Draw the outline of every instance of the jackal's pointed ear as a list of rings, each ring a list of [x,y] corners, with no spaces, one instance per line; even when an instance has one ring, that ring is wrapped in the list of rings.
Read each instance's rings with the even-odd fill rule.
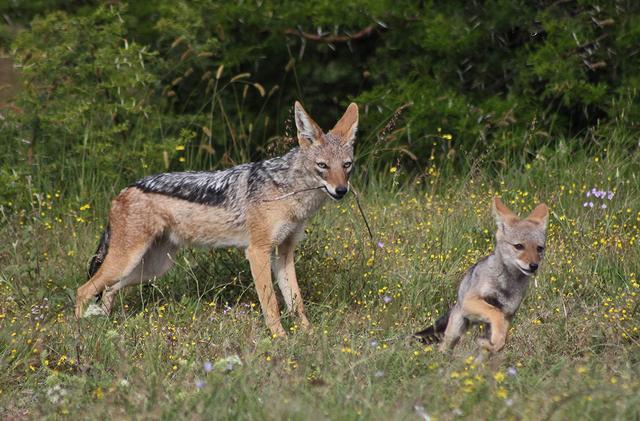
[[[519,218],[502,202],[500,198],[496,196],[493,199],[493,203],[492,207],[496,222],[499,228],[502,229],[505,224],[510,225],[517,221]]]
[[[548,220],[549,211],[547,206],[543,202],[535,208],[527,218],[528,220],[546,227]]]
[[[299,145],[303,148],[309,147],[312,144],[318,142],[323,142],[322,131],[315,121],[309,116],[298,101],[296,101],[294,107],[295,120],[297,129],[297,134]]]
[[[330,132],[330,133],[339,138],[342,144],[346,144],[354,141],[357,132],[359,115],[358,114],[358,107],[356,103],[351,103],[341,118]]]

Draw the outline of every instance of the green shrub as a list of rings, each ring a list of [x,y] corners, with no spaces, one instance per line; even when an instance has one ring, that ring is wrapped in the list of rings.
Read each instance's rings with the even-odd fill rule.
[[[10,141],[0,148],[0,156],[32,165],[20,167],[44,187],[55,182],[81,181],[64,185],[82,196],[97,186],[118,188],[140,174],[168,169],[218,168],[271,155],[289,147],[293,131],[290,115],[293,100],[302,100],[310,113],[327,130],[351,99],[361,104],[360,164],[369,174],[400,160],[422,173],[435,162],[459,171],[469,168],[477,159],[519,164],[533,158],[540,147],[554,147],[558,138],[574,138],[573,148],[598,147],[597,140],[609,134],[612,127],[635,138],[640,114],[637,96],[639,59],[640,5],[629,0],[548,2],[494,0],[483,2],[426,2],[363,0],[338,6],[328,1],[282,2],[232,2],[161,0],[154,2],[130,2],[121,7],[98,7],[91,4],[46,2],[14,6],[4,11],[31,23],[13,42],[14,55],[20,65],[24,84],[19,103],[25,113],[3,120],[2,135]],[[387,138],[378,135],[397,107],[410,104]]]
[[[147,150],[162,142],[162,137],[149,132],[156,124],[158,110],[153,101],[153,94],[157,84],[157,78],[146,68],[154,56],[146,47],[125,40],[123,22],[116,10],[101,8],[90,15],[71,17],[63,12],[54,12],[32,22],[31,30],[20,32],[15,41],[14,46],[23,85],[17,105],[24,111],[15,117],[13,130],[19,135],[9,141],[15,161],[28,156],[30,166],[36,166],[41,188],[66,189],[67,184],[80,184],[80,193],[86,194],[96,180],[112,182],[117,176],[130,173],[148,157]]]

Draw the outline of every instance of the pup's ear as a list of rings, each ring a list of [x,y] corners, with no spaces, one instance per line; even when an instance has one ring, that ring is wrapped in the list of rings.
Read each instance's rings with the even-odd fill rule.
[[[294,107],[295,120],[297,129],[297,135],[299,144],[302,148],[306,148],[315,143],[320,143],[324,142],[322,135],[323,135],[322,131],[315,121],[309,116],[298,101],[296,101]]]
[[[493,199],[493,203],[492,208],[495,219],[499,229],[503,229],[505,225],[511,225],[519,219],[501,200],[499,197],[495,196]]]
[[[357,131],[359,117],[357,104],[351,103],[341,118],[330,132],[335,136],[339,138],[342,144],[352,143],[355,139]]]
[[[547,205],[542,203],[535,208],[527,218],[528,220],[546,227],[548,222],[548,218],[549,212]]]

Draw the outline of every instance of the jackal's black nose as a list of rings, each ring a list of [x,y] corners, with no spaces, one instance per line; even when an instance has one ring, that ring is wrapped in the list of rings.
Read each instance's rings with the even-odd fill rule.
[[[348,188],[344,186],[338,186],[340,187],[336,187],[335,192],[336,192],[336,196],[341,197],[342,197],[348,192]]]
[[[531,263],[530,262],[529,267],[531,271],[535,271],[537,270],[539,266],[538,263]]]

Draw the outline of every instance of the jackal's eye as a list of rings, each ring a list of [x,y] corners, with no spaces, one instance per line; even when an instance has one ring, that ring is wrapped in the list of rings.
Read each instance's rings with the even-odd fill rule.
[[[516,250],[521,251],[525,249],[523,248],[525,248],[523,244],[518,243],[513,245]]]
[[[542,246],[538,246],[537,248],[537,252],[539,253],[543,253],[545,248]]]
[[[330,167],[324,162],[316,162],[317,167],[324,170],[328,169]]]
[[[343,166],[346,169],[350,168],[352,166],[352,162],[348,161],[344,163]]]

